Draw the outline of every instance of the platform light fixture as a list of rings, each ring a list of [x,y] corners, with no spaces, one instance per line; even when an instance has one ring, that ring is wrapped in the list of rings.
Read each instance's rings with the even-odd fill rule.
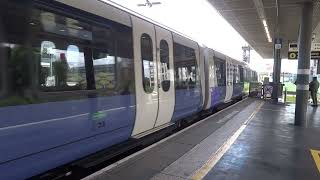
[[[262,20],[265,30],[265,32],[267,36],[268,42],[271,43],[272,41],[272,39],[270,35],[269,29],[267,23],[268,22],[264,19]]]

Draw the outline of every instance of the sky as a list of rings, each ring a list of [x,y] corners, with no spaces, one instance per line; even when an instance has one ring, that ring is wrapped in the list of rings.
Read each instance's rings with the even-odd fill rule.
[[[150,7],[138,7],[137,4],[143,3],[147,2],[144,0],[111,0],[111,1],[121,5],[141,14],[149,18],[180,32],[205,45],[206,46],[223,53],[238,60],[242,60],[242,53],[243,55],[242,47],[248,44],[240,35],[212,6],[207,0],[151,0],[151,2],[161,1],[161,5],[157,5]],[[258,71],[262,71],[266,69],[266,64],[272,64],[273,60],[265,60],[257,53],[253,50],[251,53],[251,60],[250,67]],[[289,62],[287,66],[285,65],[282,67],[291,67],[295,63]]]

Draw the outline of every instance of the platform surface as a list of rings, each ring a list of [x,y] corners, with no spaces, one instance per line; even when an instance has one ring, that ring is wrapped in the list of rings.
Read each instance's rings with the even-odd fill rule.
[[[311,119],[308,128],[297,127],[293,125],[294,115],[294,106],[276,105],[260,100],[248,98],[177,133],[147,148],[113,164],[83,179],[86,180],[119,179],[202,179],[216,179],[220,180],[224,179],[228,180],[239,179],[243,180],[254,179],[270,179],[274,180],[279,179],[320,179],[320,173],[317,168],[316,164],[316,160],[311,154],[310,149],[316,150],[320,150],[320,106],[318,109],[310,107],[308,110],[308,115]],[[216,159],[217,163],[213,163]],[[231,143],[234,136],[235,138]]]
[[[269,180],[320,180],[320,169],[318,170],[316,164],[317,159],[312,156],[311,150],[320,150],[320,107],[316,108],[309,106],[307,114],[309,120],[308,127],[300,127],[294,126],[294,115],[295,105],[288,106],[274,105],[270,103],[266,103],[259,111],[247,127],[227,152],[210,172],[206,175],[205,180],[213,179],[218,180],[246,180],[250,179]],[[320,159],[320,154],[317,154],[318,158]]]

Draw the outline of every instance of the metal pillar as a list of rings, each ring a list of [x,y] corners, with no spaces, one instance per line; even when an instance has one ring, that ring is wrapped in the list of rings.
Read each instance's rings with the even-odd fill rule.
[[[276,49],[274,46],[274,58],[273,75],[273,87],[272,96],[273,102],[278,103],[278,97],[280,92],[281,86],[280,80],[281,74],[281,49]]]
[[[307,126],[307,120],[306,116],[308,100],[309,92],[309,78],[311,49],[312,27],[313,6],[313,2],[307,2],[302,5],[302,12],[301,16],[300,25],[298,51],[299,52],[298,59],[297,83],[296,93],[297,93],[296,97],[295,118],[295,125],[302,126]]]

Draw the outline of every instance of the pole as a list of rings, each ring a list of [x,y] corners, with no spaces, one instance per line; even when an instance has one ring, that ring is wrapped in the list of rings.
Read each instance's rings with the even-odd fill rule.
[[[274,60],[273,77],[273,83],[272,98],[274,103],[278,103],[279,91],[279,90],[281,86],[280,82],[281,74],[281,50],[279,49],[274,48]]]
[[[296,93],[297,93],[296,97],[295,118],[295,125],[300,126],[304,126],[308,125],[306,115],[308,102],[309,92],[309,85],[310,62],[311,50],[312,28],[313,6],[313,2],[306,2],[302,4],[302,12],[300,22],[299,41],[298,50],[299,54],[298,59],[297,82]]]

